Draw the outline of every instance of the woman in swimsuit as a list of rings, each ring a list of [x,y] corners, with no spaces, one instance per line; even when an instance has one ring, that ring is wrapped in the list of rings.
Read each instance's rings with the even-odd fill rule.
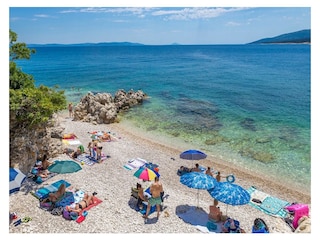
[[[75,204],[74,208],[70,207],[69,206],[68,211],[80,213],[82,210],[86,208],[90,205],[94,203],[93,198],[94,195],[90,196],[86,193],[85,192],[84,197],[80,202]]]

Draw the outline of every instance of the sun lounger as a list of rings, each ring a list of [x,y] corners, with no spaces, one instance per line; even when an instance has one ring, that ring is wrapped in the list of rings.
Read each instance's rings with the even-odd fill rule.
[[[32,195],[39,199],[44,199],[44,198],[48,197],[49,193],[55,192],[59,189],[60,185],[64,183],[66,186],[66,188],[70,186],[71,184],[64,180],[60,180],[53,183],[52,184],[45,187],[43,187],[39,189],[34,192],[31,192]]]

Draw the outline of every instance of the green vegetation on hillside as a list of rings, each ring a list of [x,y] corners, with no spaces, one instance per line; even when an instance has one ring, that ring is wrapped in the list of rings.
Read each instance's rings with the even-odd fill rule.
[[[10,43],[9,47],[10,59],[9,73],[10,109],[10,125],[13,124],[23,127],[28,127],[48,121],[52,116],[52,114],[66,108],[66,98],[64,94],[64,91],[58,90],[58,86],[52,88],[42,85],[36,87],[34,82],[33,76],[25,73],[18,67],[15,61],[19,59],[30,59],[31,55],[35,53],[35,50],[28,48],[25,43],[21,43],[17,42],[17,34],[9,29],[9,37]]]
[[[285,43],[310,43],[311,41],[311,33],[310,29],[306,29],[308,30],[303,30],[290,33],[283,34],[275,37],[270,38],[266,38],[255,41],[249,44],[258,44]]]

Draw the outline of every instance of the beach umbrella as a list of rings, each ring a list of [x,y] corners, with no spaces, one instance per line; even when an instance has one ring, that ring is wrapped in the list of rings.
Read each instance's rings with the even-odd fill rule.
[[[64,174],[62,173],[71,173],[76,172],[82,169],[80,165],[77,163],[76,162],[67,160],[63,161],[58,161],[58,160],[53,163],[53,164],[48,167],[48,170],[51,172]]]
[[[198,150],[190,149],[185,151],[180,154],[180,158],[187,160],[199,160],[204,159],[208,156],[206,154]]]
[[[228,182],[217,182],[217,183],[214,188],[210,189],[208,189],[209,194],[215,199],[226,204],[227,204],[227,208],[228,210],[228,205],[243,205],[247,204],[250,200],[250,195],[248,191],[240,186],[236,184]],[[226,212],[227,214],[227,209]]]
[[[188,160],[199,160],[204,159],[208,156],[206,154],[198,150],[191,149],[186,151],[185,151],[180,154],[180,158]]]
[[[10,168],[9,171],[9,194],[13,193],[20,190],[21,185],[24,181],[26,179],[26,175],[21,172],[18,168]]]
[[[134,174],[134,176],[145,181],[150,181],[155,179],[155,177],[160,177],[160,174],[157,172],[149,168],[145,167],[140,167]]]
[[[197,192],[198,197],[197,208],[199,205],[199,189],[203,189],[206,190],[214,188],[217,182],[216,179],[209,175],[199,172],[192,172],[184,174],[180,178],[180,183],[181,183],[189,187],[190,188],[198,189],[198,194]]]

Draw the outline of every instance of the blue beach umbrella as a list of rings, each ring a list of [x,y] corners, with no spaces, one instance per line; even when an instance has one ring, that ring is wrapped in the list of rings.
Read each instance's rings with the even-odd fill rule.
[[[189,187],[190,188],[198,189],[198,197],[197,208],[199,205],[199,189],[203,189],[206,190],[214,188],[217,183],[216,179],[209,175],[199,172],[192,172],[184,174],[180,178],[180,183],[181,183]]]
[[[198,150],[191,149],[186,151],[185,151],[180,154],[180,158],[188,160],[199,160],[204,159],[208,156],[206,154]]]
[[[13,193],[20,190],[21,185],[24,181],[26,179],[26,175],[22,173],[19,169],[15,168],[10,168],[9,173],[9,194]]]
[[[214,188],[210,189],[208,189],[209,194],[215,199],[228,205],[243,205],[247,204],[250,200],[250,195],[247,190],[238,185],[233,183],[227,182],[217,182],[217,183]]]

